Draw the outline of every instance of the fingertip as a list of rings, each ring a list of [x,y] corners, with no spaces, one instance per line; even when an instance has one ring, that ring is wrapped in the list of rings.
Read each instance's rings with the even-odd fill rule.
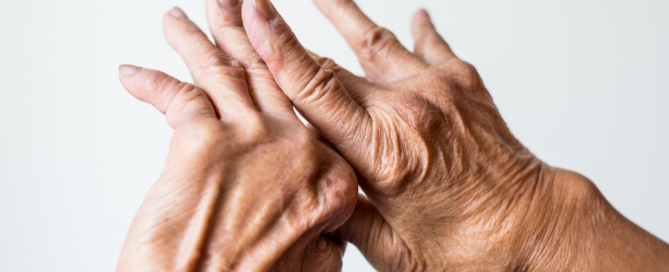
[[[266,20],[269,21],[273,20],[276,16],[276,11],[274,7],[270,1],[268,0],[251,0],[253,4],[254,9]]]
[[[206,14],[210,29],[211,29],[214,35],[221,34],[216,32],[219,31],[224,27],[235,26],[243,27],[241,16],[241,8],[244,1],[236,0],[207,0],[205,4],[206,8]]]
[[[284,53],[288,50],[294,50],[303,51],[303,47],[297,42],[293,44],[290,43],[297,40],[294,34],[286,22],[281,17],[278,11],[274,11],[274,18],[268,21],[261,11],[256,9],[256,5],[261,6],[260,2],[255,4],[251,1],[244,1],[242,11],[242,17],[245,30],[249,40],[258,54],[266,63],[272,72],[277,72],[287,61]],[[300,56],[307,53],[298,52],[297,56]],[[273,5],[268,2],[268,5]]]
[[[421,16],[428,19],[430,18],[430,14],[426,9],[422,8],[417,11],[416,12],[416,16]]]
[[[190,28],[199,29],[188,17],[183,10],[178,7],[175,7],[164,14],[163,21],[163,29],[164,35],[168,43],[175,51],[179,52],[178,47],[182,41],[179,39],[178,34],[180,28]]]
[[[190,20],[183,10],[178,7],[175,7],[165,13],[163,17],[163,27],[165,31],[172,28],[170,27],[177,23],[189,22]]]
[[[429,19],[430,18],[429,14],[426,9],[422,8],[415,12],[414,19],[421,19],[425,18]]]
[[[414,15],[412,22],[412,26],[414,34],[415,35],[419,33],[426,28],[426,27],[431,29],[434,28],[429,14],[425,9],[419,9]]]
[[[139,73],[143,68],[136,66],[128,64],[123,64],[118,67],[119,73],[119,78],[122,86],[132,95],[136,97],[135,87],[137,79],[135,75]]]
[[[142,70],[143,68],[138,66],[127,64],[123,64],[119,66],[119,74],[122,76],[132,76],[136,74]]]
[[[188,19],[188,18],[184,11],[178,7],[175,7],[168,12],[169,15],[179,19]]]
[[[249,1],[243,1],[242,6],[242,17],[244,24],[245,28],[248,32],[252,31],[257,27],[256,24],[258,22],[262,22],[266,24],[270,23],[258,12],[252,0]]]
[[[245,29],[250,38],[253,33],[255,33],[257,27],[255,22],[261,17],[255,9],[250,1],[242,1],[242,21]]]
[[[145,98],[145,93],[147,88],[146,83],[147,77],[153,74],[151,69],[148,69],[133,65],[128,64],[124,64],[119,66],[119,75],[122,86],[134,97],[144,102],[148,102]]]
[[[216,1],[219,5],[219,7],[230,9],[236,8],[239,4],[240,0],[218,0]]]

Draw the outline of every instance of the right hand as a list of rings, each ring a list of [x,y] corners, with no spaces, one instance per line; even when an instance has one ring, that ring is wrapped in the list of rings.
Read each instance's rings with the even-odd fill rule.
[[[317,5],[339,30],[357,55],[366,74],[366,78],[355,76],[329,60],[310,55],[300,44],[288,25],[266,0],[253,0],[245,4],[243,15],[245,28],[255,49],[265,61],[280,86],[303,116],[323,134],[351,164],[358,174],[361,187],[369,198],[360,198],[355,214],[337,233],[342,238],[355,244],[377,270],[385,271],[547,271],[609,267],[614,270],[623,267],[612,261],[601,267],[597,262],[612,259],[601,254],[600,259],[582,261],[582,255],[594,256],[612,248],[602,237],[617,238],[616,231],[623,229],[626,233],[640,233],[608,204],[590,181],[575,173],[550,167],[531,154],[510,132],[474,67],[457,58],[446,43],[437,33],[426,12],[420,11],[414,19],[413,28],[416,44],[414,53],[404,48],[391,32],[377,26],[350,0],[316,0]],[[635,236],[660,248],[665,245],[647,235]],[[645,256],[653,260],[662,260],[662,251],[649,250]],[[613,259],[620,262],[629,246]],[[619,243],[637,248],[640,243]]]

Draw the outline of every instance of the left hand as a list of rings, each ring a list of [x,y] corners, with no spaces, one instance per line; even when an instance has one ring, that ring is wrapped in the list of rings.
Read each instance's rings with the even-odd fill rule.
[[[346,161],[299,121],[289,100],[280,90],[263,62],[254,52],[242,28],[240,16],[241,4],[227,8],[214,0],[209,0],[209,18],[218,46],[212,44],[203,32],[179,9],[175,8],[164,16],[164,30],[170,45],[181,55],[192,74],[196,84],[187,84],[158,71],[130,66],[121,66],[121,82],[132,95],[154,106],[166,115],[167,121],[175,130],[166,165],[160,178],[148,194],[130,229],[117,267],[118,272],[149,271],[304,271],[335,272],[341,270],[343,245],[324,236],[342,224],[354,210],[357,193],[356,176]]]

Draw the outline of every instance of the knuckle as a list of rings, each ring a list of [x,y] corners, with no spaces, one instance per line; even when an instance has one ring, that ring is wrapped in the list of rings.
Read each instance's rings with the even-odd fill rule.
[[[232,59],[228,57],[221,52],[216,52],[207,57],[200,65],[200,68],[195,71],[197,78],[226,79],[230,79],[242,81],[246,81],[246,74],[242,64],[237,60]]]
[[[323,237],[319,237],[310,244],[305,253],[305,256],[303,260],[303,268],[305,264],[310,266],[305,267],[338,267],[340,270],[328,270],[331,271],[340,271],[342,264],[342,259],[340,251],[337,246],[333,242],[328,239]],[[323,244],[326,244],[325,248],[323,248]]]
[[[341,87],[337,77],[335,73],[331,70],[327,70],[321,67],[317,72],[312,75],[306,82],[308,82],[304,88],[298,93],[296,99],[300,100],[304,100],[308,103],[318,103],[324,100],[323,98],[329,93],[334,91]]]
[[[266,63],[261,57],[257,55],[254,55],[249,57],[243,62],[243,66],[248,70],[268,70]]]
[[[260,113],[251,113],[246,116],[243,124],[237,124],[237,128],[242,131],[238,136],[240,145],[248,147],[256,146],[261,145],[270,141],[271,139],[271,135],[268,127],[266,122]]]
[[[369,183],[373,185],[379,192],[384,192],[390,196],[397,195],[406,190],[416,179],[420,179],[422,175],[421,160],[414,154],[422,154],[424,145],[421,141],[409,144],[405,143],[396,136],[385,141],[375,142],[373,149],[378,151],[372,157],[372,163],[373,167],[364,174]],[[420,135],[410,130],[407,130],[412,134],[420,139]]]
[[[358,193],[357,182],[357,178],[354,171],[347,166],[338,166],[335,170],[334,174],[326,178],[327,185],[329,185],[329,189],[326,197],[329,202],[329,209],[333,212],[344,214],[354,209]]]
[[[482,83],[480,77],[476,68],[472,65],[466,62],[457,60],[457,61],[449,62],[445,67],[446,75],[454,81],[463,88],[469,90],[478,88]]]
[[[214,69],[225,68],[241,68],[241,64],[237,61],[232,59],[225,55],[221,52],[213,52],[207,56],[200,64],[202,68],[207,69],[216,68]]]
[[[162,105],[166,103],[166,96],[171,93],[173,88],[178,88],[178,81],[172,80],[167,74],[160,72],[155,71],[151,73],[146,80],[146,88],[150,92],[142,94],[143,100],[152,102],[150,103],[155,106],[164,114],[167,108]]]
[[[372,177],[375,188],[390,195],[397,195],[405,191],[412,181],[417,176],[411,167],[402,167],[398,165],[385,165],[377,168],[377,172]],[[395,160],[400,161],[400,158]]]
[[[276,28],[277,33],[281,33],[278,45],[282,46],[280,51],[285,54],[286,53],[292,53],[289,51],[295,50],[302,47],[296,35],[295,35],[287,24],[278,24]]]
[[[184,35],[186,41],[195,41],[201,39],[202,35],[204,35],[204,33],[197,26],[193,25],[188,25],[183,31],[183,37]]]
[[[146,83],[148,89],[153,91],[160,92],[164,90],[169,82],[169,76],[161,72],[152,72],[147,79]]]
[[[333,69],[338,66],[337,65],[334,60],[330,59],[331,58],[317,57],[319,58],[315,59],[320,66],[325,68],[326,69]]]
[[[458,62],[454,62],[454,64],[458,70],[462,71],[462,73],[469,74],[478,74],[478,73],[475,67],[469,63],[464,61],[456,61]]]
[[[385,28],[376,26],[366,32],[365,38],[360,46],[361,56],[366,60],[371,60],[377,55],[381,54],[385,54],[384,52],[390,51],[393,47],[399,43],[396,37],[392,32]]]
[[[190,103],[203,96],[205,93],[198,88],[191,84],[184,83],[179,86],[174,87],[179,88],[175,95],[171,102],[171,106],[182,107],[186,104]]]
[[[173,88],[177,90],[171,91],[163,92],[163,98],[159,105],[157,105],[160,110],[171,116],[171,112],[180,112],[181,109],[188,107],[189,104],[194,103],[199,103],[204,100],[201,98],[206,98],[206,94],[202,90],[191,84],[183,83],[172,85],[164,88]],[[203,101],[207,101],[206,99]]]
[[[224,132],[221,125],[211,122],[193,122],[185,125],[176,130],[175,133],[172,144],[175,150],[179,150],[187,155],[198,156],[208,156],[208,154],[214,154],[217,149],[221,147],[224,143],[222,136]]]

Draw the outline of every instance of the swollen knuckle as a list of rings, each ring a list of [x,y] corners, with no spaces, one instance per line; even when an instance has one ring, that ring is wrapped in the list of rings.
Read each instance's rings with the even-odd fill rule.
[[[459,85],[466,89],[474,89],[481,85],[482,83],[476,68],[472,65],[466,62],[462,61],[455,61],[450,63],[445,67],[446,69],[447,75]]]
[[[327,180],[329,187],[327,198],[331,204],[329,206],[332,212],[341,212],[354,209],[357,198],[357,179],[354,171],[350,169],[350,167],[339,169],[336,170],[335,174],[328,176]]]
[[[222,138],[223,132],[221,126],[208,122],[192,122],[180,127],[175,133],[173,144],[177,146],[177,149],[186,154],[196,155],[209,154],[221,147],[223,143]]]
[[[221,52],[214,52],[205,57],[201,64],[200,64],[203,68],[207,69],[214,68],[240,68],[241,64],[237,61],[230,58],[226,56]]]
[[[251,113],[246,116],[243,123],[237,123],[232,125],[235,129],[237,137],[237,143],[242,147],[248,148],[262,145],[271,141],[271,135],[269,127],[264,119],[261,114],[257,113]]]
[[[248,139],[254,144],[261,144],[265,142],[269,139],[269,132],[268,128],[261,118],[257,115],[252,115],[255,117],[252,117],[247,120],[250,130],[248,135]]]
[[[367,31],[365,38],[360,46],[361,55],[367,60],[371,60],[377,55],[385,51],[391,50],[391,48],[399,42],[396,37],[390,30],[380,27],[376,26]]]
[[[458,70],[462,71],[462,73],[476,75],[474,74],[478,74],[476,69],[474,66],[467,62],[463,61],[459,61],[455,62],[455,66],[456,66]]]
[[[246,72],[241,63],[237,60],[231,59],[221,53],[215,53],[208,57],[201,63],[201,67],[195,71],[195,77],[200,78],[218,79],[223,81],[231,79],[239,81],[246,81]]]

